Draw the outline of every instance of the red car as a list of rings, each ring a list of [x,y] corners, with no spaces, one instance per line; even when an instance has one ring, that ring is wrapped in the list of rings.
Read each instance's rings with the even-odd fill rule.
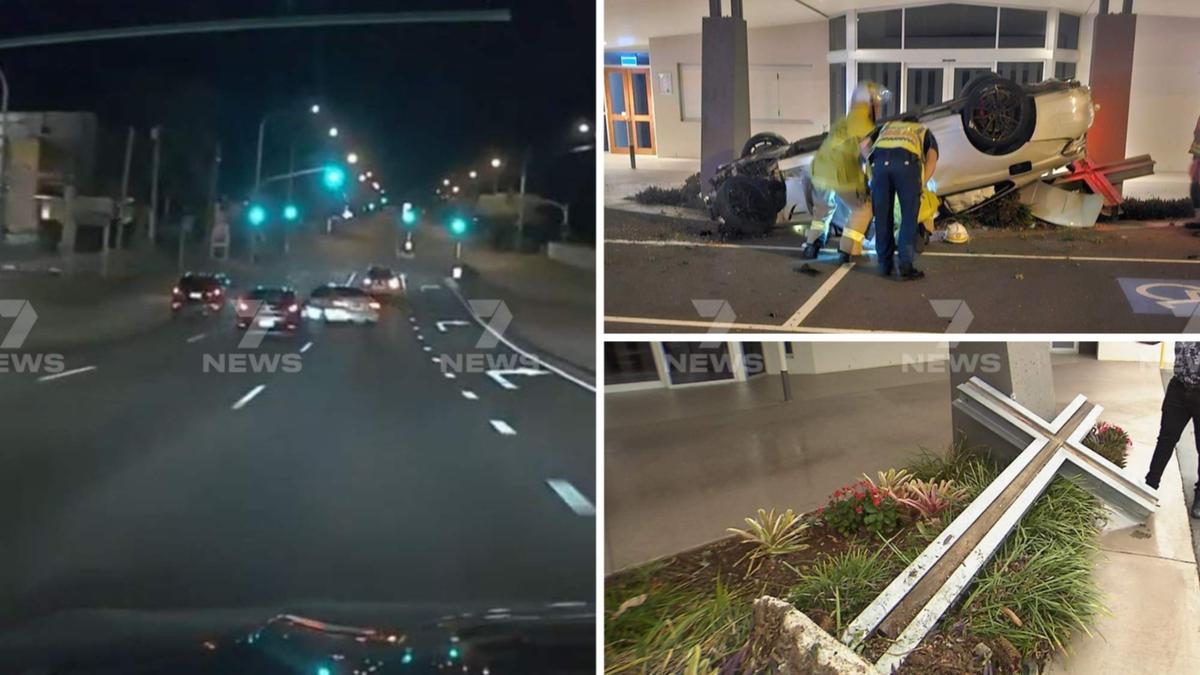
[[[301,308],[294,289],[284,287],[269,287],[259,286],[238,298],[235,305],[237,329],[248,329],[252,324],[255,329],[293,333],[299,328],[301,317]]]
[[[226,297],[225,282],[216,274],[193,273],[189,272],[183,275],[172,289],[171,309],[175,313],[190,307],[197,307],[215,312],[219,311],[224,305]]]

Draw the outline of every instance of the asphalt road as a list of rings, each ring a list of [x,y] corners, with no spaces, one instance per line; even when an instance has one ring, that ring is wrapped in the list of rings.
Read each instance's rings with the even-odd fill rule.
[[[240,348],[229,307],[222,316],[185,318],[128,340],[83,346],[62,353],[66,374],[50,380],[40,373],[0,373],[0,519],[0,623],[12,639],[29,622],[78,609],[166,610],[287,606],[311,602],[359,603],[430,602],[481,608],[533,602],[593,602],[595,519],[586,509],[595,501],[594,392],[555,372],[513,377],[508,389],[464,356],[485,367],[512,365],[519,355],[507,346],[477,347],[484,331],[447,283],[444,263],[424,260],[419,246],[416,258],[391,263],[406,275],[407,298],[386,308],[377,326],[307,326],[297,337],[268,337],[257,349]],[[297,259],[286,275],[302,294],[326,280],[341,280],[393,255],[382,219]],[[234,280],[240,285],[277,280],[278,272]],[[239,362],[245,372],[226,372],[231,360],[255,357],[260,363]]]
[[[606,211],[605,278],[605,329],[609,332],[703,332],[719,319],[721,329],[737,332],[799,331],[1046,332],[1158,333],[1200,329],[1200,240],[1187,228],[1103,228],[1093,231],[1058,230],[979,232],[967,247],[934,242],[917,261],[928,277],[915,283],[884,279],[877,274],[873,257],[861,257],[855,265],[839,265],[835,249],[826,250],[817,262],[800,258],[801,237],[781,228],[763,239],[721,242],[714,240],[711,223],[610,210]],[[717,313],[713,304],[697,306],[695,300],[715,300],[726,304]]]

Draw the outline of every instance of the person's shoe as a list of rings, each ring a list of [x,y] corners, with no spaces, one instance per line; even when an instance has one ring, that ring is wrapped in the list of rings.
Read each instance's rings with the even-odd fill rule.
[[[1194,498],[1192,506],[1190,512],[1191,517],[1196,519],[1200,519],[1200,490],[1196,490],[1194,494]]]
[[[895,271],[894,266],[890,264],[886,264],[879,267],[879,271],[881,275],[886,278],[894,277]]]
[[[807,243],[802,252],[802,258],[811,260],[819,257],[820,249],[820,243]]]
[[[923,271],[919,270],[909,264],[908,266],[901,266],[899,276],[900,281],[918,280],[924,278],[925,275]]]
[[[851,262],[852,258],[851,254],[844,252],[839,252],[839,259],[841,264],[846,264]]]

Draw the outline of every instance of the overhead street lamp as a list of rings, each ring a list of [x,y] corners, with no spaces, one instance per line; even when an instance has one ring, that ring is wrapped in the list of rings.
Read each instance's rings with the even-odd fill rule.
[[[580,123],[578,127],[578,131],[582,134],[586,134],[590,132],[590,126],[585,121],[584,123]]]
[[[366,174],[360,173],[358,176],[358,181],[361,182],[365,182],[366,178]]]
[[[349,164],[357,164],[359,160],[359,156],[355,152],[351,152],[347,155],[346,159]]]
[[[254,192],[258,191],[261,181],[263,154],[263,149],[266,123],[271,118],[298,112],[291,109],[285,109],[268,112],[264,114],[260,121],[258,131],[254,188]],[[319,114],[321,107],[317,104],[313,104],[309,109],[311,114]]]
[[[476,179],[478,175],[477,171],[473,170],[472,169],[469,173],[469,177],[472,179]]]
[[[339,129],[335,126],[330,128],[328,132],[329,136],[334,138],[338,137],[339,133]]]
[[[452,191],[454,194],[458,194],[460,190],[459,186],[456,185],[452,187]]]
[[[502,163],[500,158],[493,158],[491,161],[491,166],[494,168],[498,168],[500,167]]]
[[[310,112],[313,114],[319,114],[321,109],[319,104],[313,104],[310,108]]]

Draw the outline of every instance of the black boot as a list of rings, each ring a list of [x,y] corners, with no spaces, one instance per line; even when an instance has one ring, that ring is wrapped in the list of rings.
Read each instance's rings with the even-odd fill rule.
[[[811,260],[819,257],[820,249],[821,247],[820,242],[810,242],[805,245],[801,254],[802,258]]]
[[[852,262],[852,255],[843,251],[839,253],[839,259],[841,264],[846,264]]]
[[[917,269],[911,265],[901,265],[900,270],[899,277],[901,281],[916,280],[924,278],[925,275],[923,271]]]

